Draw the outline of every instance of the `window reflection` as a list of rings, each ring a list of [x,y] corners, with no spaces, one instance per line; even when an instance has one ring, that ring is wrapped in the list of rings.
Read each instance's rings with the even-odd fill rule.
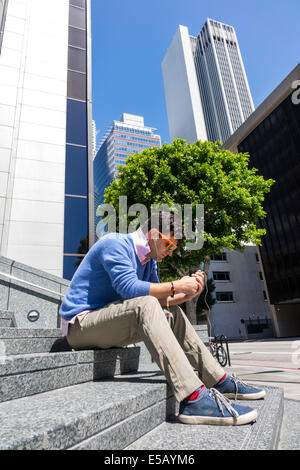
[[[86,198],[66,196],[65,199],[65,216],[64,239],[64,253],[68,254],[82,253],[82,240],[87,238],[88,228],[88,199]]]
[[[81,100],[85,101],[87,96],[86,87],[86,75],[78,72],[74,72],[69,70],[68,73],[68,85],[67,94],[68,98],[78,99]]]
[[[87,42],[86,37],[86,31],[77,28],[71,27],[69,27],[69,45],[86,49]]]
[[[267,227],[267,234],[262,239],[261,255],[269,291],[271,303],[275,303],[300,298],[300,280],[298,263],[293,262],[300,256],[298,239],[300,215],[299,198],[296,194],[299,187],[300,176],[299,153],[297,142],[300,138],[300,106],[295,106],[292,102],[290,95],[237,147],[240,152],[250,152],[250,167],[256,167],[265,178],[274,178],[276,182],[271,189],[270,193],[266,195],[263,205],[267,215],[266,220],[258,225]]]
[[[86,29],[86,14],[85,10],[80,9],[74,6],[70,6],[69,11],[69,25],[83,29]]]
[[[78,7],[85,8],[86,4],[86,0],[70,0],[70,4]]]
[[[67,145],[66,152],[66,172],[65,193],[67,194],[87,196],[88,190],[87,158],[87,149],[73,146]]]
[[[71,280],[75,273],[80,263],[83,259],[83,257],[68,256],[64,255],[64,261],[63,266],[64,264],[63,273],[63,278],[69,280]]]
[[[67,143],[71,143],[81,145],[87,145],[87,112],[86,103],[72,100],[73,99],[67,99]]]
[[[86,51],[70,46],[69,45],[68,52],[68,67],[69,69],[77,71],[86,73]]]

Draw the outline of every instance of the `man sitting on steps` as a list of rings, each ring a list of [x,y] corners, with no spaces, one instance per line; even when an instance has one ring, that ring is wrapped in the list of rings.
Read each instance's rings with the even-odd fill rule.
[[[62,328],[69,344],[74,350],[98,348],[104,349],[125,346],[143,341],[165,377],[180,405],[179,420],[184,423],[193,424],[239,425],[255,421],[257,417],[257,410],[231,402],[228,398],[235,397],[239,399],[259,399],[265,397],[265,391],[250,386],[233,376],[227,375],[201,340],[179,305],[191,299],[203,291],[204,277],[201,272],[170,282],[160,282],[157,273],[157,264],[167,256],[171,256],[178,245],[185,240],[183,227],[174,214],[169,212],[160,212],[158,217],[153,214],[141,228],[130,234],[108,233],[94,244],[81,263],[74,276],[60,308],[62,319]],[[167,233],[163,233],[162,227],[170,227]],[[194,370],[199,372],[200,379]]]

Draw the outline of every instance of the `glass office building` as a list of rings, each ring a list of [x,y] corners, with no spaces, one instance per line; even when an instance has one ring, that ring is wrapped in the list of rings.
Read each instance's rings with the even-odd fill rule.
[[[125,165],[127,157],[136,153],[140,153],[145,149],[152,147],[161,147],[161,139],[159,135],[155,134],[155,129],[144,125],[144,117],[123,113],[122,117],[120,121],[115,121],[107,130],[99,143],[100,147],[94,160],[94,189],[95,215],[99,205],[103,204],[104,200],[104,189],[117,177],[119,165]],[[101,234],[101,224],[99,224],[100,218],[96,216],[95,221],[95,228],[96,240]]]
[[[180,137],[189,141],[204,140],[225,142],[233,133],[249,116],[255,110],[236,34],[233,27],[215,20],[207,19],[198,36],[189,36],[188,28],[180,26],[167,52],[162,65],[171,140]]]
[[[67,104],[66,153],[65,205],[64,236],[64,265],[63,278],[70,279],[90,247],[94,242],[93,231],[89,232],[89,226],[93,227],[93,201],[89,195],[89,178],[92,169],[93,151],[93,127],[90,103],[91,98],[90,79],[91,72],[90,53],[90,24],[89,9],[86,0],[70,0],[68,47],[68,71]]]
[[[1,0],[0,5],[1,44],[0,63],[0,249],[1,255],[56,275],[70,279],[83,256],[94,241],[93,205],[92,176],[91,44],[91,12],[90,0],[54,0],[50,2],[38,0]]]
[[[295,89],[300,82],[300,64],[291,73],[260,106],[255,112],[231,138],[225,144],[226,148],[240,152],[247,152],[251,155],[250,166],[257,168],[263,177],[277,180],[264,202],[264,208],[267,213],[266,218],[259,223],[259,227],[266,229],[267,233],[262,240],[262,246],[259,250],[268,292],[268,298],[272,308],[274,322],[278,336],[299,335],[300,330],[300,173],[300,101],[297,97],[300,93]]]

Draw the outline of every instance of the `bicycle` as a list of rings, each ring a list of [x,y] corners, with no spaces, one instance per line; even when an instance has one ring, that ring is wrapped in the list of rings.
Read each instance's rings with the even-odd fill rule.
[[[228,357],[226,352],[222,344],[222,340],[220,336],[216,336],[208,338],[212,341],[209,342],[209,347],[212,354],[217,360],[222,367],[226,366],[228,361]]]

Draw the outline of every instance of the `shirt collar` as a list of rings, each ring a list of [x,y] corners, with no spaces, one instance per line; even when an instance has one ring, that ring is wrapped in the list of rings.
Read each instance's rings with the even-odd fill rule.
[[[151,259],[146,257],[146,255],[150,253],[150,249],[147,238],[143,232],[140,227],[138,230],[132,233],[131,234],[136,252],[139,259],[139,260],[143,266],[144,265]]]

